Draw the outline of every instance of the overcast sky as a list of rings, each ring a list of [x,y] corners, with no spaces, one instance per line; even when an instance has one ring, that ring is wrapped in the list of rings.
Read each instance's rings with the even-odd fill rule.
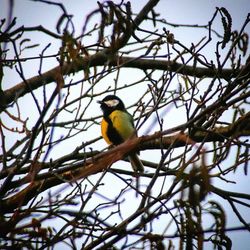
[[[171,23],[182,24],[207,24],[212,17],[216,7],[225,7],[232,16],[233,22],[233,30],[241,27],[250,9],[249,0],[223,0],[219,1],[211,0],[207,1],[193,0],[177,0],[173,1],[167,0],[162,0],[154,10],[160,13],[162,18]],[[30,26],[42,25],[46,27],[54,28],[61,13],[57,7],[26,0],[14,1],[14,8],[13,17],[17,17],[17,26],[25,25]],[[76,36],[81,34],[82,29],[85,17],[93,10],[98,7],[96,1],[82,0],[76,0],[70,1],[66,0],[62,1],[69,14],[74,15],[73,20],[76,30]],[[192,42],[198,42],[202,36],[203,30],[196,30],[191,32],[188,28],[183,28],[175,29],[170,27],[166,28],[174,33],[176,39],[190,48]],[[234,237],[234,245],[233,249],[238,249],[245,250],[249,249],[247,244],[250,243],[249,233],[243,232]],[[10,69],[6,69],[3,81],[3,89],[9,88],[21,81],[20,77]],[[25,76],[28,78],[37,74],[36,64],[27,62],[24,66],[25,70]],[[8,17],[8,1],[1,0],[0,17],[2,19]],[[131,4],[133,12],[138,12],[147,1],[131,0]],[[45,41],[41,41],[41,37],[38,32],[34,37],[32,33],[30,37],[34,43],[48,44],[49,40]],[[44,71],[56,66],[55,61],[48,61],[43,67]],[[56,53],[58,48],[58,44],[52,44],[47,53]],[[32,56],[27,50],[26,56]],[[213,59],[214,54],[207,55]],[[221,26],[219,18],[217,24]],[[250,25],[247,30],[250,34]],[[248,185],[247,179],[243,180]],[[37,52],[41,51],[42,46]],[[113,1],[118,3],[121,1]],[[96,112],[100,112],[97,108]]]

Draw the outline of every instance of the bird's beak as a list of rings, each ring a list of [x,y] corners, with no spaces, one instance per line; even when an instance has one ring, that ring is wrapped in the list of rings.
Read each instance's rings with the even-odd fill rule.
[[[103,102],[99,100],[98,99],[97,103],[102,104]]]

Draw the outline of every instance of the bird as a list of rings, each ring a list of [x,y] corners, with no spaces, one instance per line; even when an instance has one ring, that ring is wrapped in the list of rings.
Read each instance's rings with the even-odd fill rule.
[[[108,95],[102,100],[98,102],[103,113],[103,117],[101,123],[101,132],[102,136],[108,145],[118,145],[124,142],[128,139],[133,136],[137,136],[137,133],[134,124],[132,115],[127,111],[123,102],[118,96],[114,95]],[[137,172],[144,172],[144,167],[138,156],[138,153],[134,152],[129,154],[128,158],[131,164],[134,171]]]

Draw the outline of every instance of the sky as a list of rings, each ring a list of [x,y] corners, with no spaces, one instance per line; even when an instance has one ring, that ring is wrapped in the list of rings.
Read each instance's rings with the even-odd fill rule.
[[[225,7],[232,16],[233,20],[232,30],[233,30],[242,25],[249,11],[247,7],[250,3],[246,0],[239,0],[236,5],[234,1],[217,1],[213,0],[207,1],[190,0],[192,1],[179,0],[175,1],[161,0],[155,8],[156,12],[160,12],[163,19],[170,23],[185,24],[206,24],[212,17],[216,7]],[[54,31],[58,19],[61,14],[56,6],[48,5],[38,2],[26,0],[20,0],[18,1],[14,1],[14,11],[13,16],[17,16],[17,26],[32,26],[41,25],[45,27],[54,27]],[[76,35],[81,33],[84,19],[91,11],[97,8],[96,1],[89,1],[79,0],[69,1],[65,0],[63,1],[53,1],[63,3],[68,13],[72,14],[76,30]],[[202,30],[198,29],[190,34],[190,30],[187,28],[174,28],[168,27],[169,31],[174,33],[176,39],[182,42],[185,41],[185,44],[189,45],[193,42],[197,41],[198,42],[201,37]],[[15,85],[15,77],[13,80],[13,72],[9,72],[4,79],[3,88],[5,89]],[[8,14],[8,1],[1,1],[0,18],[6,18]],[[143,4],[148,1],[142,0],[143,1],[131,0],[131,5],[134,11],[138,12]],[[33,43],[45,43],[49,42],[41,40],[38,33],[35,37],[32,33],[32,39]],[[52,44],[48,50],[48,52],[53,51],[57,48],[57,44]],[[44,70],[51,68],[50,61],[44,65]],[[34,75],[34,71],[27,71],[27,77]],[[113,1],[118,3],[121,1]],[[218,25],[220,21],[218,17]]]
[[[238,0],[240,1],[226,0],[217,1],[213,0],[207,1],[192,0],[188,1],[184,0],[178,0],[174,1],[166,0],[161,0],[159,4],[156,6],[155,11],[161,13],[161,17],[170,23],[185,24],[206,24],[212,17],[216,7],[225,7],[232,16],[233,22],[233,30],[241,26],[245,19],[250,9],[248,0]],[[45,27],[51,27],[55,29],[55,25],[61,13],[60,13],[56,7],[43,4],[38,2],[25,0],[16,0],[14,3],[14,9],[13,16],[17,17],[17,26],[31,26],[42,25]],[[67,1],[62,1],[69,14],[73,14],[73,20],[76,30],[76,36],[81,34],[84,20],[91,11],[97,8],[96,1],[79,0]],[[207,33],[203,30],[199,29],[190,33],[190,29],[186,28],[176,28],[168,26],[169,31],[174,33],[175,38],[190,47],[192,42],[197,42]],[[16,83],[21,82],[19,75],[8,68],[5,72],[3,83],[3,89],[7,89],[15,85]],[[250,243],[250,237],[245,233],[233,234],[235,238],[234,245],[234,249],[243,249],[247,250],[246,246],[246,242]],[[24,63],[25,77],[28,78],[37,74],[39,61]],[[42,40],[45,38],[38,32],[35,36],[31,33],[26,37],[32,39],[32,43],[48,44],[50,40]],[[0,1],[0,19],[8,17],[8,1]],[[131,0],[131,5],[134,12],[138,12],[147,1],[143,1]],[[43,65],[42,70],[43,72],[52,68],[56,65],[56,61],[48,60]],[[59,43],[53,42],[46,52],[49,54],[56,53],[58,48]],[[22,115],[29,117],[31,125],[32,121],[31,113],[36,112],[34,107],[27,106],[30,108]],[[181,123],[181,117],[171,122],[166,122],[167,128]],[[132,104],[137,97],[137,93],[133,93],[127,105]],[[128,75],[124,75],[124,79],[129,82],[131,76],[131,82],[135,76],[134,74]],[[211,54],[212,48],[208,47],[207,52],[210,57],[214,58],[215,54]],[[28,99],[24,98],[19,102],[24,105],[28,105]],[[98,106],[93,107],[95,114],[101,114]],[[26,56],[32,56],[33,54],[27,50],[24,54]],[[41,53],[42,46],[36,49],[38,54]],[[93,40],[90,39],[83,42],[91,44]],[[94,137],[97,135],[90,133],[89,138]],[[247,179],[241,179],[244,183],[248,184]],[[14,138],[8,141],[10,147]],[[104,145],[103,142],[98,145],[102,149]],[[80,138],[79,141],[75,141],[75,144],[80,145]],[[220,19],[214,25],[220,25]],[[248,26],[247,32],[250,33],[250,27]],[[147,28],[145,23],[142,27]],[[11,52],[10,57],[14,54]],[[121,1],[113,1],[118,3]],[[240,175],[238,178],[242,178]]]

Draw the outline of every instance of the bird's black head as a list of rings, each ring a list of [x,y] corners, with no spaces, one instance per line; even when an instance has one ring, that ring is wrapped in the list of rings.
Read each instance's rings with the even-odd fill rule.
[[[114,111],[115,110],[125,110],[125,108],[124,104],[120,98],[114,95],[108,95],[102,100],[97,102],[102,105],[100,106],[104,114],[104,115],[108,115]]]

